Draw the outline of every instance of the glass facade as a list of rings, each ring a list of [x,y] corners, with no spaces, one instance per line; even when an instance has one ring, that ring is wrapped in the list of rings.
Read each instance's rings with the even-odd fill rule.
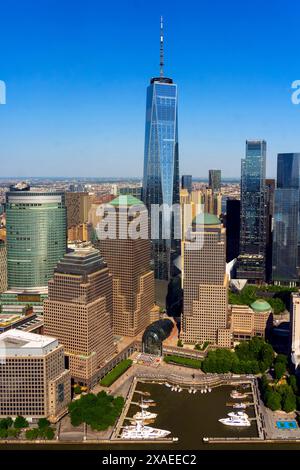
[[[192,190],[192,175],[182,175],[181,180],[181,185],[182,189],[186,189],[189,192],[193,191]]]
[[[169,337],[174,326],[173,322],[168,319],[162,319],[164,320],[159,320],[149,325],[146,329],[143,335],[142,340],[142,349],[144,353],[160,356],[162,355],[162,344],[165,339]]]
[[[265,204],[266,194],[265,187],[266,165],[266,141],[246,141],[246,154],[241,165],[241,225],[240,252],[243,257],[243,261],[238,263],[237,274],[239,278],[247,278],[250,280],[265,281],[265,275],[266,232],[266,209]],[[249,258],[249,271],[247,268],[247,255]]]
[[[220,192],[221,190],[221,170],[215,170],[211,169],[210,171],[209,169],[209,187],[211,188],[213,192]]]
[[[179,170],[178,147],[177,102],[177,85],[169,78],[160,77],[152,79],[147,91],[146,116],[144,162],[143,195],[143,200],[148,209],[150,216],[152,204],[160,205],[165,204],[170,207],[174,204],[179,204]],[[174,218],[165,212],[161,213],[157,238],[152,239],[152,257],[154,262],[155,278],[169,280],[172,273],[172,259],[177,254],[180,243],[174,240]],[[170,239],[164,239],[162,233],[163,223],[170,228]]]
[[[53,275],[54,268],[59,260],[66,254],[66,218],[65,195],[59,192],[39,193],[28,191],[18,191],[10,190],[6,196],[7,263],[8,277],[8,288],[27,288],[47,286],[48,281]]]
[[[298,252],[299,218],[299,153],[289,153],[287,154],[278,154],[277,165],[277,187],[275,191],[274,223],[273,236],[272,278],[274,282],[294,284],[298,279]]]

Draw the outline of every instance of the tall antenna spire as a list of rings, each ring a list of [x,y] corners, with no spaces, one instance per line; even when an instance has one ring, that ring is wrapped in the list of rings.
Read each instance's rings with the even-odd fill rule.
[[[164,42],[163,29],[163,18],[161,15],[160,24],[160,77],[163,77],[164,75],[163,66],[164,68],[164,45],[163,40]]]

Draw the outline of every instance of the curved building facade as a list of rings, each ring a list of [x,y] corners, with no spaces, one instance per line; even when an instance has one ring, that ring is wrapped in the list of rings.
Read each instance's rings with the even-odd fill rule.
[[[171,320],[167,319],[163,319],[155,322],[149,325],[144,332],[142,340],[142,344],[143,352],[149,354],[161,356],[162,354],[162,344],[165,339],[169,337],[174,326],[174,324]]]
[[[8,288],[27,288],[47,286],[48,281],[53,275],[54,269],[57,263],[65,255],[67,246],[66,233],[66,217],[65,196],[63,192],[31,192],[29,187],[22,189],[13,186],[6,196],[6,219],[7,241],[7,258]]]

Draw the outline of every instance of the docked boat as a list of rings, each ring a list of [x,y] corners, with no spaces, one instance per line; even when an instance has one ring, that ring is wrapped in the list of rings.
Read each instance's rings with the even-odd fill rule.
[[[150,403],[148,404],[152,403],[155,403],[153,399],[143,399],[144,404],[145,403]]]
[[[171,385],[170,384],[166,382],[165,385],[166,387],[170,388],[173,386]]]
[[[137,420],[154,419],[158,416],[157,415],[156,413],[152,413],[143,409],[142,410],[141,412],[138,412],[132,417]]]
[[[218,420],[223,424],[228,426],[243,427],[247,427],[251,426],[251,424],[248,418],[248,415],[244,413],[240,412],[236,413],[230,413],[228,414],[228,418],[223,418]]]
[[[247,394],[236,391],[238,390],[234,390],[230,393],[230,397],[234,399],[242,399],[247,398]]]
[[[235,403],[231,406],[235,409],[245,409],[247,408],[247,404],[246,403],[242,403],[242,402],[240,403]]]
[[[170,431],[154,428],[149,426],[145,426],[141,423],[137,421],[136,425],[125,426],[122,431],[121,437],[124,439],[139,439],[143,440],[152,439],[157,439],[167,437],[170,433]]]

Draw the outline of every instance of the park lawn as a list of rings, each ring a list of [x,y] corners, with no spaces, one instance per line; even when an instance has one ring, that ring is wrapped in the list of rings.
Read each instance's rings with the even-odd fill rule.
[[[164,361],[167,363],[171,363],[177,365],[181,365],[187,367],[198,369],[202,369],[201,368],[202,361],[195,359],[189,358],[173,355],[166,355],[168,356],[164,356]]]
[[[131,359],[125,359],[119,363],[116,367],[106,375],[103,378],[100,382],[100,386],[101,385],[105,387],[108,387],[114,383],[117,379],[131,367],[132,363],[133,363]]]

